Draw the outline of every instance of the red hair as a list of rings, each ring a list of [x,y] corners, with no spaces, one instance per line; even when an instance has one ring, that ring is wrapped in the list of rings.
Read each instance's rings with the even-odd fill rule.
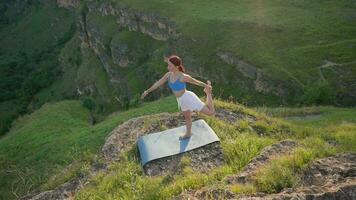
[[[182,64],[182,59],[176,55],[172,55],[168,58],[169,62],[170,62],[176,66],[177,68],[178,66],[178,70],[182,72],[185,72],[185,68]]]

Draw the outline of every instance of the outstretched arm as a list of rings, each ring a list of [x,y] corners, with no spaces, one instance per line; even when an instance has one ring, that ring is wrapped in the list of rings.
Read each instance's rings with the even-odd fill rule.
[[[184,76],[182,80],[185,82],[186,82],[197,85],[203,87],[207,87],[208,85],[194,78],[187,74],[184,74]]]
[[[149,89],[145,90],[141,96],[141,100],[142,99],[149,93],[153,91],[162,85],[166,82],[169,74],[169,72],[167,72],[164,76],[153,84]]]

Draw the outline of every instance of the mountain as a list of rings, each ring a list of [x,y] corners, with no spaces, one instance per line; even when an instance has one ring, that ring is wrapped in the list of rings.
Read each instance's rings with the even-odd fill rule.
[[[1,12],[0,21],[1,45],[0,49],[1,75],[0,119],[2,133],[7,131],[17,116],[34,111],[44,103],[66,99],[80,99],[93,105],[93,113],[99,122],[102,117],[117,109],[126,109],[137,102],[139,94],[161,76],[167,69],[161,57],[174,53],[182,57],[187,70],[192,76],[204,81],[209,79],[213,82],[215,95],[225,99],[234,99],[249,105],[319,105],[324,104],[344,106],[353,106],[355,101],[355,53],[355,2],[346,0],[334,1],[297,2],[293,1],[197,1],[193,3],[189,1],[176,2],[155,0],[145,4],[140,1],[58,0],[38,1],[34,0],[20,1],[2,1],[0,7]],[[162,88],[151,96],[150,101],[169,94],[168,88]],[[201,88],[191,87],[193,91],[202,94]]]
[[[338,198],[351,198],[355,193],[355,118],[356,77],[355,2],[350,0],[333,1],[329,0],[304,1],[278,0],[265,1],[226,0],[216,1],[206,0],[186,1],[154,0],[147,2],[131,0],[1,0],[0,6],[0,199],[96,198],[116,199],[120,197],[138,199],[234,198],[249,199],[306,197],[315,198],[333,197]],[[176,54],[180,56],[189,74],[202,81],[211,80],[218,114],[214,118],[195,114],[193,119],[204,118],[221,139],[221,143],[208,146],[204,149],[159,162],[152,166],[154,176],[147,176],[140,165],[134,142],[138,134],[146,134],[185,124],[177,109],[176,100],[165,86],[150,94],[145,103],[139,100],[139,95],[168,70],[162,56]],[[103,151],[102,147],[122,147],[107,139],[111,137],[123,138],[126,147],[116,152]],[[188,88],[202,97],[203,89],[188,84]],[[106,158],[111,153],[119,157],[119,163]]]

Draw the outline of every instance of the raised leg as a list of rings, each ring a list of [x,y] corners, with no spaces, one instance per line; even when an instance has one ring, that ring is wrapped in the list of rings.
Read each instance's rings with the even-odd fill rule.
[[[212,91],[211,82],[209,81],[207,81],[207,84],[211,87],[206,87],[204,88],[204,92],[205,92],[207,97],[206,98],[206,107],[205,105],[201,111],[202,112],[205,114],[210,115],[215,115],[215,109],[213,103],[212,95]]]

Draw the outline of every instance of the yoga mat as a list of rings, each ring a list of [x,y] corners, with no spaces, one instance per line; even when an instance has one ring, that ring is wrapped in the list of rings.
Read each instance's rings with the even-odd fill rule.
[[[181,126],[176,128],[170,129],[160,132],[150,134],[139,137],[138,142],[137,141],[140,154],[142,166],[151,161],[157,159],[178,154],[192,150],[206,145],[220,140],[215,133],[203,119],[192,122],[192,135],[190,138],[179,140],[179,136],[183,136],[186,130],[186,126]]]

